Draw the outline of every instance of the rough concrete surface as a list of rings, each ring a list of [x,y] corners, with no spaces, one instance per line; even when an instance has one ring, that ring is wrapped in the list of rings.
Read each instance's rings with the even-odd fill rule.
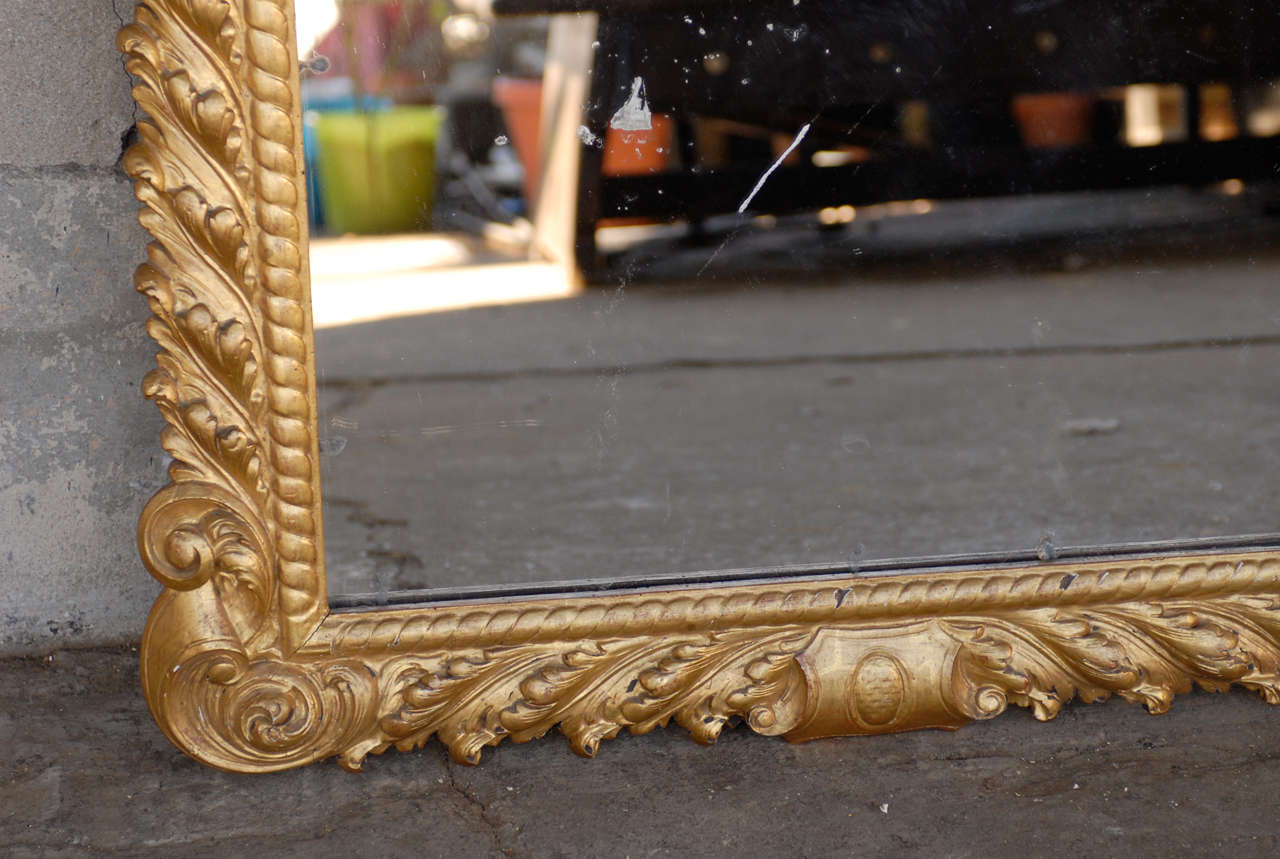
[[[153,407],[139,396],[139,381],[152,364],[154,351],[145,334],[145,305],[128,284],[145,239],[136,224],[130,184],[111,170],[0,170],[0,389],[0,536],[0,651],[26,650],[64,643],[120,642],[136,639],[155,588],[139,566],[133,536],[137,515],[147,496],[162,484],[164,454],[155,443],[161,425]]]
[[[154,349],[144,333],[145,303],[131,288],[132,271],[141,260],[146,237],[136,223],[137,204],[118,165],[123,139],[135,120],[130,84],[114,42],[115,31],[133,10],[133,0],[9,0],[0,19],[0,314],[0,632],[0,652],[25,651],[70,644],[136,641],[155,588],[137,561],[133,535],[138,510],[160,482],[163,466],[156,441],[160,423],[154,409],[139,397],[139,381],[152,364]]]
[[[1170,714],[1153,718],[1127,702],[1068,707],[1056,721],[1042,725],[1021,709],[953,733],[923,732],[792,745],[739,728],[727,732],[713,748],[698,747],[677,727],[606,742],[595,761],[576,758],[557,734],[527,745],[492,748],[477,768],[452,765],[439,745],[369,759],[364,773],[350,775],[331,762],[272,776],[231,775],[208,770],[178,754],[151,723],[138,691],[135,653],[127,649],[61,652],[51,657],[0,661],[0,853],[17,857],[72,857],[89,855],[542,857],[827,856],[1146,856],[1175,855],[1274,856],[1280,845],[1274,798],[1280,790],[1280,714],[1251,695],[1197,693],[1177,699]]]
[[[133,15],[134,0],[5,0],[0,25],[0,102],[3,106],[3,120],[0,124],[0,166],[34,167],[56,165],[113,168],[121,153],[122,139],[134,122],[134,105],[129,93],[129,81],[114,42],[115,31]]]

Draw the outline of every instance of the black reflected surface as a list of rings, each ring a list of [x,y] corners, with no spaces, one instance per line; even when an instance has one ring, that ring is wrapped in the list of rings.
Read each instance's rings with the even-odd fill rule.
[[[707,581],[702,571],[752,568],[743,578],[966,565],[974,555],[1010,563],[1141,542],[1198,547],[1267,544],[1275,531],[1270,477],[1279,471],[1274,393],[1280,385],[1280,197],[1276,183],[1280,152],[1280,10],[1245,2],[847,2],[496,2],[297,2],[303,52],[328,583],[337,605]]]

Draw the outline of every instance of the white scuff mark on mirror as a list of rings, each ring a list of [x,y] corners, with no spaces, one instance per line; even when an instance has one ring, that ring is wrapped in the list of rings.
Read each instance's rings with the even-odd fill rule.
[[[318,450],[321,456],[332,457],[340,455],[345,449],[348,444],[348,437],[336,435],[319,439],[318,444]]]
[[[622,131],[647,131],[653,129],[652,114],[645,97],[644,83],[642,77],[636,75],[631,84],[630,95],[626,101],[614,114],[609,123],[610,128]]]
[[[1084,436],[1108,434],[1116,432],[1120,426],[1120,421],[1115,418],[1083,418],[1064,421],[1062,425],[1062,430],[1065,434],[1073,436]]]
[[[872,448],[871,442],[863,436],[849,434],[845,434],[842,438],[840,445],[843,450],[847,453],[855,453],[855,447],[863,447],[869,452]]]
[[[789,145],[760,178],[752,190],[742,202],[736,211],[740,214],[744,213],[751,202],[763,187],[769,178],[786,159],[798,146],[810,130],[812,123],[810,122],[801,127],[796,136]]]
[[[580,125],[578,129],[578,136],[585,145],[597,148],[602,145],[602,138],[589,130],[586,125]]]

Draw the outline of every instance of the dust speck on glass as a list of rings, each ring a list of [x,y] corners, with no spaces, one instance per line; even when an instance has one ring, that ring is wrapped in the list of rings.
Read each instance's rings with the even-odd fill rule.
[[[1280,5],[1226,0],[296,0],[304,108],[328,585],[336,601],[386,602],[493,591],[526,593],[824,569],[873,576],[910,558],[1054,559],[1096,547],[1172,541],[1217,546],[1276,542],[1271,499],[1280,441],[1274,393],[1280,386]]]

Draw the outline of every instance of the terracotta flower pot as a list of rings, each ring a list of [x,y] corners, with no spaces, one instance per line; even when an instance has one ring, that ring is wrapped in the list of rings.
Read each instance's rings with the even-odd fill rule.
[[[1090,140],[1095,99],[1092,95],[1080,93],[1041,93],[1014,96],[1012,109],[1024,142],[1027,146],[1035,148],[1047,148],[1071,146],[1085,143]]]
[[[526,198],[531,203],[536,200],[540,179],[539,147],[542,82],[535,79],[501,78],[494,79],[492,90],[493,99],[502,111],[517,156],[524,170],[524,183]],[[673,136],[673,122],[668,116],[655,114],[652,118],[653,129],[641,131],[608,130],[605,137],[602,169],[605,175],[630,175],[662,171],[668,162]]]

